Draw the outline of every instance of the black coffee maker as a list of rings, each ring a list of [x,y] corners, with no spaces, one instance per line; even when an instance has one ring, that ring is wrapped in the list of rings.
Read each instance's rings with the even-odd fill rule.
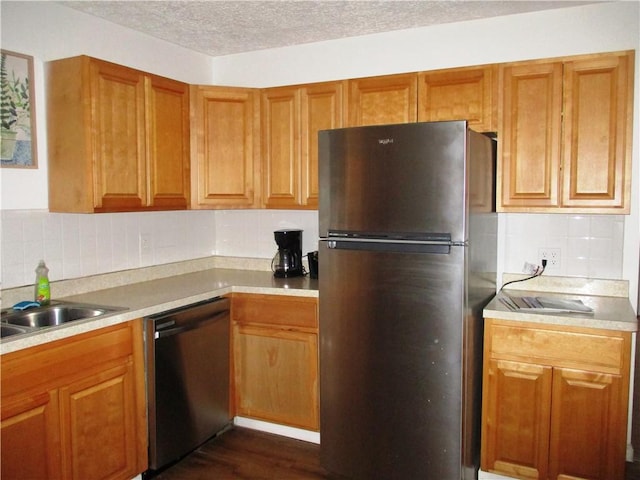
[[[282,278],[300,276],[304,274],[302,263],[302,230],[276,230],[274,234],[275,241],[278,245],[278,249],[272,261],[272,269],[274,276]]]

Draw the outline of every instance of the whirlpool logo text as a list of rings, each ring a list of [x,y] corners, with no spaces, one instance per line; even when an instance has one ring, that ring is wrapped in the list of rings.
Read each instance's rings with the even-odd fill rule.
[[[386,145],[394,143],[394,139],[392,138],[385,138],[383,139],[378,139],[379,144]]]

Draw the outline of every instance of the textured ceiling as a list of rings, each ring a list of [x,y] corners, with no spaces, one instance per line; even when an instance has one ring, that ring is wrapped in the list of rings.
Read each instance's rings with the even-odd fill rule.
[[[474,0],[419,1],[391,0],[382,1],[330,0],[302,1],[190,1],[62,1],[57,3],[211,56],[217,56],[404,29],[483,18],[568,7],[597,2],[591,1],[532,1],[524,0],[496,1]]]

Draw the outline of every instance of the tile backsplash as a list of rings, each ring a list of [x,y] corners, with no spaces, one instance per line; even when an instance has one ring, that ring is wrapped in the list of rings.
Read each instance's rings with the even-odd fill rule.
[[[0,214],[1,224],[0,246],[1,254],[0,273],[3,289],[31,284],[35,278],[35,269],[39,259],[44,259],[49,267],[51,280],[61,280],[205,257],[212,255],[260,258],[270,258],[275,254],[274,229],[298,228],[303,230],[303,254],[317,249],[318,233],[318,211],[264,210],[218,210],[100,214],[87,215],[50,213],[44,210],[1,210]],[[503,248],[498,254],[505,272],[521,274],[524,262],[539,263],[539,249],[556,248],[560,253],[559,266],[547,269],[547,275],[618,279],[622,276],[624,216],[605,215],[525,214],[502,214],[505,227],[501,241]]]
[[[541,264],[541,249],[558,252],[558,264],[554,266],[548,264],[545,274],[557,276],[572,276],[608,279],[621,279],[623,267],[624,215],[576,215],[554,214],[504,214],[506,228],[504,242],[504,272],[523,273],[524,262]]]
[[[1,253],[0,274],[2,289],[31,284],[35,279],[35,269],[39,260],[44,259],[49,267],[51,281],[61,280],[205,257],[211,255],[270,258],[275,254],[274,230],[285,228],[298,228],[303,230],[303,253],[317,249],[318,228],[316,211],[249,210],[217,211],[203,210],[101,214],[70,214],[50,213],[45,210],[1,210],[0,215],[1,224],[0,247]]]

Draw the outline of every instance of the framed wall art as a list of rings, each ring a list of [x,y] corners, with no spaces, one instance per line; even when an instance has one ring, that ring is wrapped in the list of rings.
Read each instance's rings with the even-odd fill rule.
[[[0,163],[2,167],[23,168],[37,168],[37,158],[33,78],[33,57],[5,50],[0,50]]]

